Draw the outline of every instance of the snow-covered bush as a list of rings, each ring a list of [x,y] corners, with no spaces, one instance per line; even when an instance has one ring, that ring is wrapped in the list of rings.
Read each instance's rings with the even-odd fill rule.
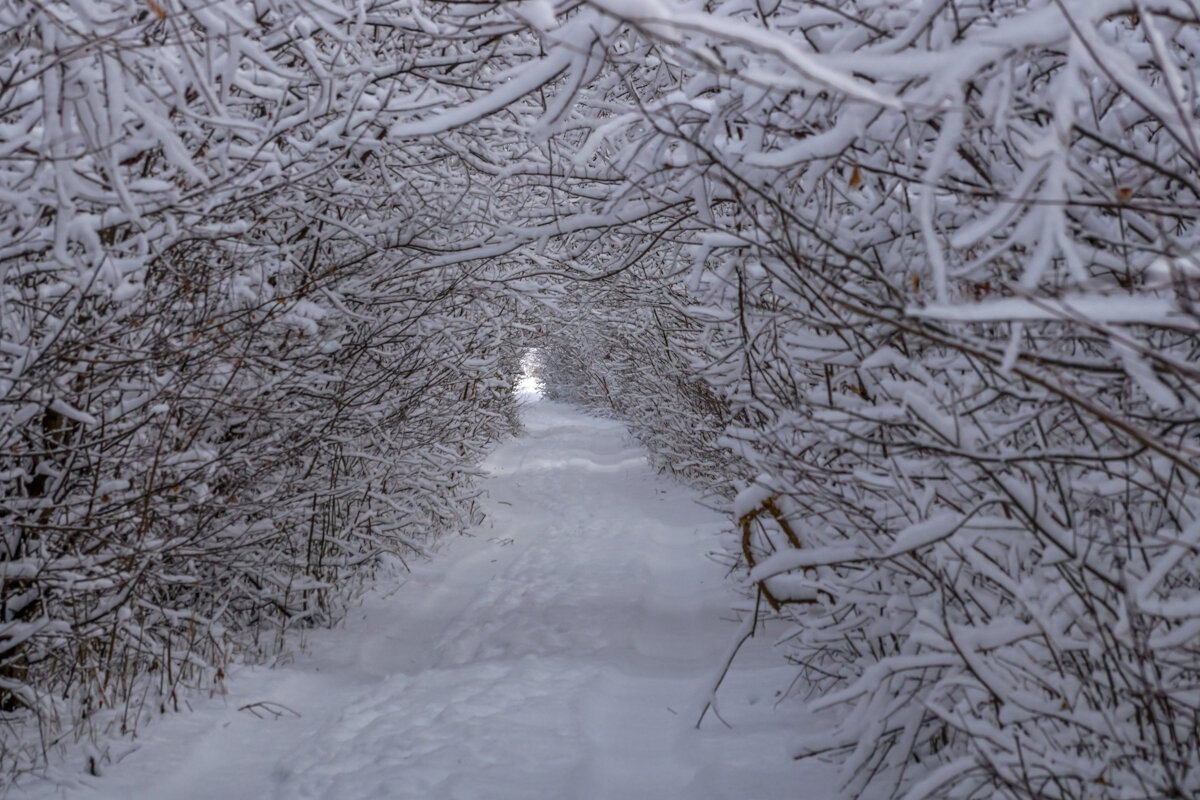
[[[142,712],[177,704],[177,686],[219,683],[227,661],[273,652],[287,626],[334,620],[367,571],[421,549],[436,535],[474,520],[472,468],[488,443],[513,428],[507,373],[518,354],[501,341],[514,304],[489,288],[494,266],[454,252],[491,232],[477,164],[490,155],[447,133],[388,134],[466,98],[463,76],[489,67],[456,32],[470,22],[455,9],[419,8],[410,3],[332,4],[294,0],[204,3],[107,0],[86,4],[0,3],[0,326],[0,440],[4,502],[0,515],[0,758],[6,771],[28,765],[63,735],[132,728]]]
[[[561,128],[580,168],[575,197],[600,197],[575,218],[604,218],[624,237],[636,225],[648,243],[665,234],[686,245],[674,259],[641,259],[650,281],[691,268],[683,351],[728,410],[727,444],[760,477],[735,504],[753,581],[795,625],[785,643],[818,707],[840,707],[843,723],[799,752],[837,757],[844,766],[846,796],[1190,797],[1200,793],[1198,511],[1195,222],[1200,154],[1196,99],[1197,11],[1183,2],[1059,0],[984,3],[851,0],[830,4],[799,2],[634,5],[596,0],[593,8],[624,23],[606,37],[608,60]],[[650,367],[676,346],[666,341],[655,356],[649,332],[627,351],[599,345],[618,366],[589,359],[602,378],[639,371],[654,388],[626,406],[686,407]],[[595,277],[631,248],[621,239],[588,257]],[[625,310],[621,330],[645,326],[642,310]],[[728,485],[737,478],[713,463],[709,480]],[[622,175],[605,188],[598,175]]]
[[[556,303],[557,316],[543,316],[543,325],[552,332],[544,352],[545,395],[587,407],[599,414],[619,417],[627,423],[632,433],[648,447],[655,465],[679,479],[712,487],[711,474],[718,469],[728,477],[743,476],[741,464],[719,440],[728,422],[728,407],[708,385],[696,376],[693,364],[696,353],[687,351],[699,327],[682,312],[671,289],[641,275],[627,275],[598,285],[587,283],[570,287]]]

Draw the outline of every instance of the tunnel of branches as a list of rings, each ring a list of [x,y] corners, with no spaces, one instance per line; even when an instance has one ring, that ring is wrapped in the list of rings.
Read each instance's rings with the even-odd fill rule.
[[[178,707],[180,693],[221,681],[226,666],[276,654],[294,628],[335,623],[359,588],[479,521],[475,490],[488,448],[521,430],[513,383],[532,363],[548,397],[624,420],[661,470],[697,488],[728,516],[730,578],[760,609],[792,625],[777,650],[797,671],[789,700],[840,710],[841,725],[795,755],[837,759],[847,797],[1200,797],[1200,472],[1196,215],[1200,211],[1199,16],[1190,0],[784,0],[628,3],[619,0],[490,2],[98,0],[92,3],[0,2],[0,482],[0,762],[7,774],[37,765],[58,739],[132,731],[144,716]]]

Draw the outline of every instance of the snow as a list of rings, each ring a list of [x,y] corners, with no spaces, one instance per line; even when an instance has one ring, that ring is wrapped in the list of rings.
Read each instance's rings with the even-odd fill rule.
[[[898,533],[892,545],[885,554],[890,557],[913,551],[948,537],[963,524],[965,518],[961,514],[945,512],[937,515],[930,519],[910,525]]]
[[[767,475],[760,475],[755,481],[737,493],[733,505],[733,513],[735,518],[740,520],[758,511],[763,507],[764,503],[779,493],[774,481]]]
[[[907,309],[909,315],[932,320],[972,322],[999,321],[1039,321],[1072,320],[1100,323],[1135,324],[1151,324],[1184,330],[1195,330],[1198,326],[1195,318],[1181,307],[1179,301],[1171,297],[1132,296],[1126,295],[1068,295],[1061,298],[1017,297],[971,303],[966,305],[946,304],[934,304],[921,308],[914,306]]]
[[[92,777],[78,763],[58,764],[45,778],[25,779],[14,795],[29,798],[153,798],[157,800],[281,798],[630,799],[774,798],[805,786],[812,797],[832,796],[833,770],[816,762],[792,760],[795,737],[813,732],[800,711],[777,697],[795,675],[769,646],[779,631],[762,630],[741,648],[718,693],[722,723],[710,713],[697,731],[694,710],[740,628],[729,609],[740,601],[724,581],[724,569],[706,556],[727,524],[724,518],[696,503],[693,494],[655,473],[622,426],[537,397],[535,378],[523,382],[525,433],[495,450],[484,466],[487,520],[470,534],[450,539],[433,558],[417,563],[399,586],[379,586],[339,629],[310,632],[301,653],[276,668],[238,668],[225,680],[226,695],[192,700],[193,712],[160,716],[135,743],[117,739],[106,746],[114,762]]]

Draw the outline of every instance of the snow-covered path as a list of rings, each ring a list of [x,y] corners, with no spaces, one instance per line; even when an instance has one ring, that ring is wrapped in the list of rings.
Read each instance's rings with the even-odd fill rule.
[[[338,630],[315,632],[293,663],[274,669],[244,669],[229,677],[227,695],[200,704],[193,713],[163,717],[146,731],[136,749],[107,768],[103,778],[78,777],[67,786],[29,785],[16,791],[32,797],[189,799],[410,798],[425,800],[599,800],[826,797],[826,777],[788,759],[789,744],[800,720],[774,707],[772,693],[788,679],[761,636],[743,651],[721,691],[722,714],[735,728],[727,730],[710,715],[699,732],[692,728],[696,698],[737,628],[727,609],[736,599],[723,581],[723,569],[706,557],[724,520],[696,504],[688,491],[655,474],[621,426],[546,400],[526,406],[524,435],[499,447],[487,463],[487,522],[471,536],[456,537],[391,593],[374,595]]]

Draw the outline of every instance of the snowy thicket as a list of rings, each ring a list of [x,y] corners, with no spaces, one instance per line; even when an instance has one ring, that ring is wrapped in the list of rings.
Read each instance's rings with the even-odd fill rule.
[[[470,519],[470,468],[483,446],[512,426],[508,384],[523,345],[541,344],[548,390],[628,418],[669,468],[727,498],[747,588],[794,625],[780,645],[800,672],[794,690],[842,721],[796,750],[842,763],[845,797],[1171,798],[1200,795],[1200,521],[1195,217],[1200,206],[1199,10],[1191,0],[679,0],[485,3],[108,0],[86,4],[0,3],[0,264],[3,268],[3,521],[0,701],[13,720],[39,713],[49,732],[124,704],[151,677],[160,704],[179,681],[211,681],[230,654],[268,646],[290,622],[328,620],[364,568]]]
[[[109,0],[80,4],[0,3],[0,266],[3,294],[0,435],[4,503],[0,513],[0,712],[5,722],[0,763],[17,769],[39,754],[19,749],[35,716],[44,747],[64,735],[132,728],[142,711],[174,704],[177,685],[218,685],[228,660],[273,651],[287,626],[333,620],[362,575],[389,558],[404,559],[438,533],[473,521],[471,468],[484,446],[514,425],[509,385],[518,355],[501,337],[518,310],[513,300],[489,291],[490,267],[455,254],[492,230],[479,164],[504,151],[501,138],[480,149],[478,137],[388,135],[390,130],[463,99],[472,80],[486,87],[490,59],[521,58],[519,53],[479,55],[475,38],[453,35],[472,21],[451,9],[421,13],[408,4],[208,3]]]
[[[570,287],[546,314],[545,320],[553,324],[554,339],[542,357],[542,367],[549,380],[544,391],[549,397],[574,403],[603,415],[614,415],[626,420],[631,433],[649,446],[656,465],[679,479],[708,484],[715,469],[727,475],[738,459],[718,441],[728,422],[728,407],[706,382],[695,376],[692,365],[701,352],[691,341],[699,327],[678,310],[681,299],[659,280],[641,274],[625,273],[601,284],[587,283]]]
[[[644,379],[623,386],[650,391],[625,407],[670,409],[682,430],[710,425],[707,413],[690,405],[691,386],[652,377],[682,354],[724,404],[725,442],[758,476],[733,504],[751,581],[794,626],[783,642],[815,707],[838,709],[840,725],[799,746],[798,755],[831,755],[843,764],[846,796],[1047,797],[1193,797],[1200,791],[1200,617],[1197,418],[1195,221],[1200,155],[1196,77],[1200,19],[1190,3],[1070,0],[980,3],[861,0],[644,6],[597,0],[597,8],[627,23],[609,42],[608,78],[562,128],[582,171],[615,170],[622,179],[602,192],[590,174],[579,178],[599,199],[584,214],[654,207],[640,224],[646,241],[664,234],[688,246],[638,262],[668,284],[684,269],[688,299],[662,294],[689,322],[651,326],[645,303],[604,319],[603,332],[576,342],[630,341],[632,362],[610,370],[585,347],[591,387],[640,366]],[[740,476],[723,465],[708,476],[715,489],[733,492]]]

